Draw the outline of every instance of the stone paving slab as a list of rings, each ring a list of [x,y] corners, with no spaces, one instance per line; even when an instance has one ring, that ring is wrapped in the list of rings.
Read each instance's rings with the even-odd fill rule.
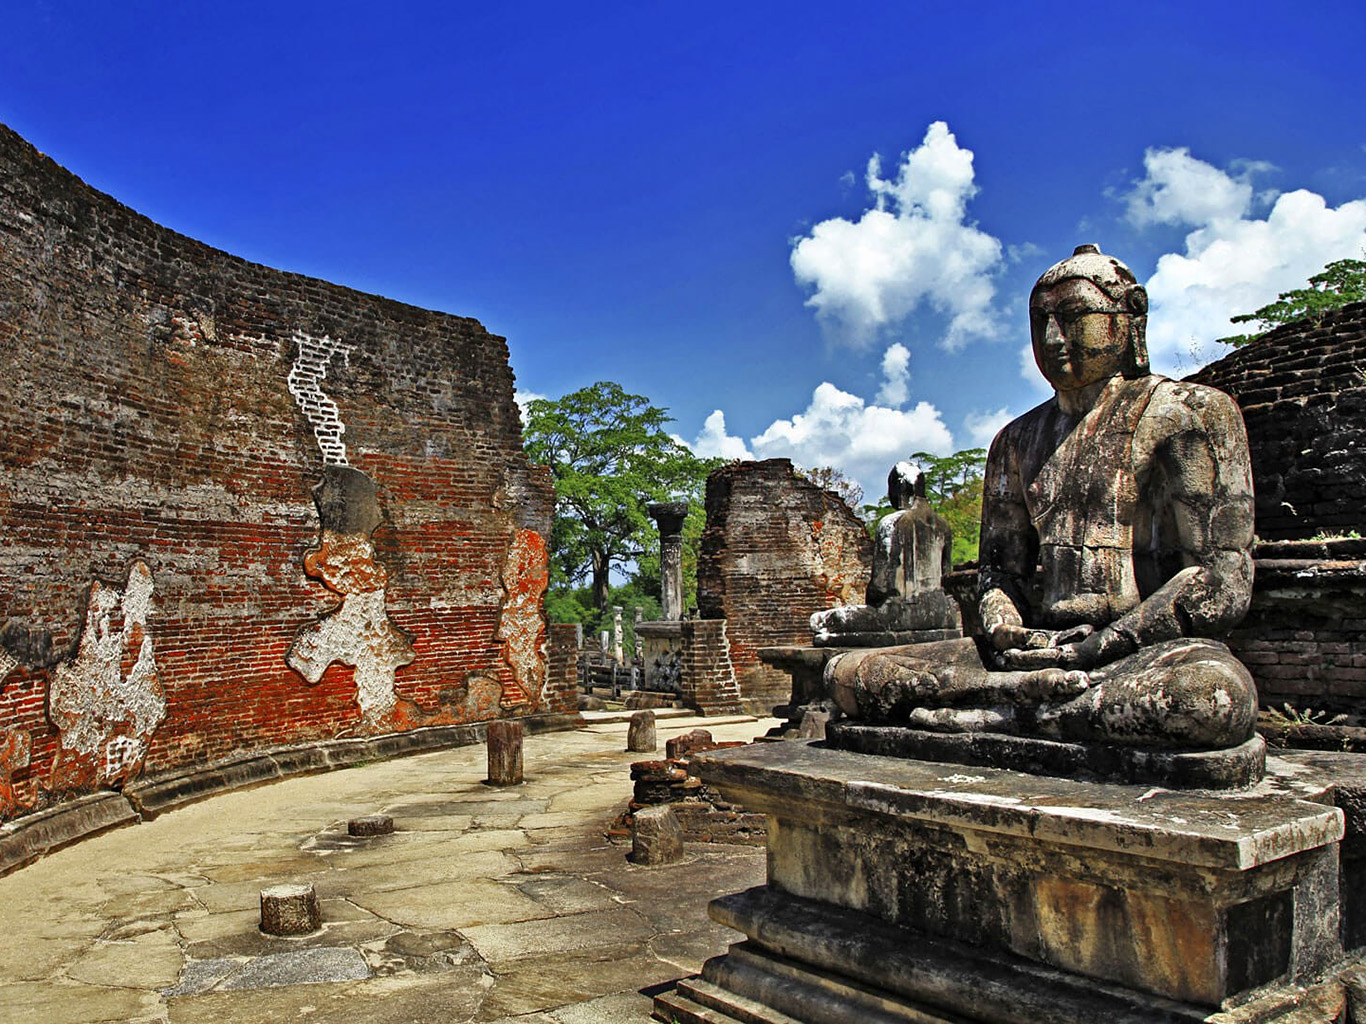
[[[523,786],[488,788],[483,746],[438,751],[235,791],[171,811],[135,828],[112,831],[52,854],[0,880],[0,1022],[125,1021],[134,1024],[187,1024],[292,1020],[378,1024],[434,1021],[491,1024],[646,1024],[652,1003],[641,991],[695,972],[738,936],[707,918],[709,899],[763,882],[764,850],[752,847],[689,845],[683,864],[650,869],[627,862],[628,843],[610,843],[603,833],[630,798],[629,764],[642,755],[625,752],[627,717],[575,731],[527,736]],[[310,936],[282,939],[257,931],[259,889],[284,882],[312,882],[320,897],[324,928]],[[661,737],[705,727],[722,741],[762,736],[773,720],[676,716],[658,722]],[[365,839],[346,835],[346,820],[369,814],[392,815],[396,833]]]

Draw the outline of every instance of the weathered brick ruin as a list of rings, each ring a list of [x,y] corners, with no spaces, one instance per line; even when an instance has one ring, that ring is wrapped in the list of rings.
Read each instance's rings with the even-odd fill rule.
[[[542,607],[553,496],[548,472],[527,464],[505,342],[471,319],[436,313],[243,261],[155,224],[86,185],[0,126],[0,371],[6,380],[0,472],[0,816],[11,818],[73,797],[258,751],[517,716],[549,716],[573,710],[574,692],[560,637],[556,674],[548,673]]]
[[[706,491],[706,522],[698,562],[698,607],[702,620],[725,619],[730,656],[741,699],[750,707],[768,713],[774,705],[788,701],[791,684],[787,674],[760,663],[756,652],[762,647],[810,644],[810,614],[836,605],[863,602],[871,567],[871,543],[863,523],[840,497],[798,476],[787,458],[732,464],[709,475]]]
[[[1257,537],[1262,541],[1307,539],[1322,532],[1359,531],[1366,523],[1366,303],[1357,303],[1327,315],[1320,322],[1301,321],[1281,327],[1194,374],[1188,379],[1222,389],[1237,398],[1247,427],[1254,477]]]
[[[631,765],[633,794],[627,810],[608,833],[620,836],[630,834],[636,813],[645,807],[669,806],[676,816],[686,842],[713,842],[763,846],[766,836],[766,819],[763,814],[745,811],[742,807],[725,799],[704,784],[691,767],[692,754],[744,745],[737,742],[716,742],[709,731],[699,729],[670,739],[666,744],[666,758],[636,762]]]
[[[1366,541],[1349,536],[1366,530],[1366,302],[1328,314],[1318,322],[1300,321],[1280,328],[1199,371],[1190,379],[1226,390],[1238,400],[1247,427],[1256,498],[1256,572],[1252,608],[1228,641],[1256,678],[1262,703],[1278,709],[1350,711],[1359,719],[1366,696]]]

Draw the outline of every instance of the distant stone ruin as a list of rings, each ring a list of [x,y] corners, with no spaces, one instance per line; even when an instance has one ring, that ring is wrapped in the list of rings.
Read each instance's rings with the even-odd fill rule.
[[[0,416],[0,818],[10,818],[112,787],[134,796],[149,780],[302,745],[405,734],[416,745],[436,727],[573,711],[573,679],[561,653],[549,674],[542,606],[553,495],[548,473],[525,458],[506,344],[472,319],[437,313],[247,262],[154,224],[70,174],[0,126],[0,365],[9,398]]]
[[[765,714],[791,696],[788,674],[761,663],[756,652],[761,648],[810,643],[810,615],[837,606],[862,603],[868,586],[873,546],[863,523],[840,497],[798,476],[789,459],[772,459],[755,462],[738,462],[712,473],[707,482],[706,503],[707,518],[698,561],[698,607],[702,621],[724,619],[730,658],[742,702],[751,709]]]

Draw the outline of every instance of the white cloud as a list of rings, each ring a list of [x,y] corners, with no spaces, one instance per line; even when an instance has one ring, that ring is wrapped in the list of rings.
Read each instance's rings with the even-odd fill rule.
[[[1207,224],[1241,219],[1249,210],[1253,196],[1253,188],[1247,180],[1240,180],[1192,156],[1187,148],[1148,149],[1144,161],[1146,175],[1128,196],[1128,219],[1138,227],[1154,224]],[[1252,165],[1253,169],[1264,169],[1264,165]]]
[[[1005,406],[993,411],[969,413],[964,420],[964,429],[969,439],[969,447],[988,447],[1002,427],[1015,418]]]
[[[865,181],[875,204],[856,222],[836,217],[815,225],[809,236],[796,240],[789,260],[798,283],[813,290],[807,301],[834,339],[858,346],[869,344],[878,332],[926,305],[950,318],[943,346],[953,351],[973,337],[991,336],[996,330],[992,274],[1002,266],[1001,242],[965,220],[967,203],[976,192],[972,152],[960,147],[944,122],[931,123],[920,146],[904,155],[893,179],[882,178],[880,157],[875,154],[869,162]]]
[[[835,467],[860,484],[867,495],[881,494],[889,467],[919,450],[946,455],[954,450],[953,438],[936,406],[922,400],[908,411],[868,402],[827,382],[816,387],[805,410],[788,418],[778,419],[747,443],[741,437],[729,435],[721,409],[709,414],[701,431],[691,444],[676,436],[699,456],[747,459],[788,458],[799,467]]]
[[[723,412],[717,408],[706,418],[702,430],[694,441],[690,444],[675,436],[675,440],[690,447],[697,456],[703,458],[721,457],[727,459],[753,459],[754,457],[742,438],[728,435]]]
[[[899,407],[905,403],[909,394],[908,387],[910,375],[909,370],[910,351],[901,343],[894,343],[885,350],[881,366],[884,377],[883,383],[875,399],[876,403],[895,408]]]
[[[789,418],[777,420],[749,442],[757,458],[787,457],[802,467],[833,466],[859,482],[866,494],[878,494],[890,467],[919,449],[945,455],[953,451],[953,439],[937,408],[923,400],[907,411],[865,402],[825,381],[814,390],[807,409]]]
[[[1173,374],[1187,373],[1227,351],[1213,340],[1240,331],[1228,318],[1274,301],[1278,293],[1302,286],[1329,261],[1360,255],[1366,247],[1366,200],[1359,199],[1331,208],[1321,196],[1303,189],[1277,195],[1264,220],[1248,216],[1252,206],[1252,186],[1179,150],[1150,150],[1144,159],[1147,174],[1130,195],[1130,216],[1138,223],[1167,223],[1190,227],[1183,252],[1161,255],[1148,287],[1151,303],[1147,341],[1155,371]]]
[[[524,391],[519,389],[515,389],[514,394],[514,400],[518,407],[524,427],[527,421],[527,407],[533,401],[547,398],[547,396],[542,394],[531,391]]]

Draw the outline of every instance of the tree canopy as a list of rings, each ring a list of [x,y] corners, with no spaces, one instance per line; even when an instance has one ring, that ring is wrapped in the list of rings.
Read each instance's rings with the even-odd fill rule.
[[[1272,329],[1302,318],[1318,319],[1328,312],[1352,302],[1366,301],[1366,260],[1344,259],[1328,263],[1322,272],[1309,277],[1309,287],[1296,289],[1281,293],[1276,300],[1252,312],[1231,317],[1232,323],[1254,323],[1260,328],[1254,333],[1227,336],[1217,340],[1235,346],[1242,346],[1257,340]]]
[[[796,474],[823,489],[835,493],[853,509],[857,510],[862,502],[863,490],[859,483],[849,478],[840,470],[831,466],[809,468],[795,468]]]
[[[531,460],[550,466],[555,483],[556,507],[551,536],[552,590],[546,601],[552,617],[574,621],[572,609],[560,606],[572,599],[575,585],[589,582],[592,606],[599,614],[609,606],[611,569],[632,567],[637,575],[651,576],[658,589],[658,533],[645,508],[652,501],[689,500],[695,535],[700,532],[701,498],[706,476],[719,460],[701,460],[664,430],[672,417],[642,396],[630,394],[614,382],[598,382],[555,400],[535,399],[527,407],[524,447]]]

